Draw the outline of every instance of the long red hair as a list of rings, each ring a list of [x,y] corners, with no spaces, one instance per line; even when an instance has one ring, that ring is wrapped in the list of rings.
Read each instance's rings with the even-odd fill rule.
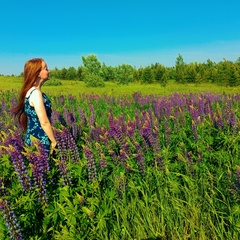
[[[43,59],[39,58],[36,58],[29,60],[25,63],[23,75],[23,85],[20,92],[18,105],[12,109],[12,111],[20,124],[23,128],[25,132],[27,128],[27,117],[24,111],[25,99],[26,95],[28,91],[34,84],[38,77],[40,72],[42,69],[42,65]]]

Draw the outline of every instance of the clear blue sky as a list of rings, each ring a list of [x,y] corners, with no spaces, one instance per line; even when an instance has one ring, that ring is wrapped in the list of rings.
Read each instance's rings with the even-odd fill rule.
[[[23,70],[24,63],[29,59],[35,57],[41,57],[45,59],[50,69],[67,67],[72,66],[77,67],[82,65],[82,55],[96,54],[100,62],[113,66],[124,63],[137,67],[150,65],[157,62],[169,67],[174,66],[178,54],[182,55],[185,62],[206,62],[208,58],[217,63],[225,59],[235,62],[240,55],[240,1],[204,0],[200,1],[174,0],[150,0],[146,1],[124,0],[119,1],[95,0],[69,0],[65,1],[59,0],[44,0],[40,1],[28,0],[0,0],[0,74],[20,74]]]

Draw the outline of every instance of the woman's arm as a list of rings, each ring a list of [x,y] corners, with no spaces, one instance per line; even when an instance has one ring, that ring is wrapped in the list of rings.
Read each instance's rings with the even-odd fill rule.
[[[51,142],[51,147],[53,147],[53,149],[56,145],[56,140],[53,133],[52,127],[47,115],[43,100],[42,93],[40,90],[36,89],[31,95],[29,101],[30,101],[30,105],[34,107],[35,110],[39,120],[41,126],[44,131],[50,140]]]

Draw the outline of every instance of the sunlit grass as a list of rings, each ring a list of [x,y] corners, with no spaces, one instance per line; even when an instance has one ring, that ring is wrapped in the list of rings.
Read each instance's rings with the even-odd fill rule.
[[[166,87],[163,87],[159,84],[146,84],[132,83],[128,85],[119,85],[115,83],[109,82],[105,82],[105,87],[101,88],[90,88],[86,87],[84,82],[80,81],[61,80],[62,85],[56,86],[43,86],[43,91],[48,94],[55,95],[68,95],[70,94],[75,96],[83,94],[115,95],[116,96],[121,95],[132,94],[136,92],[140,92],[144,95],[149,94],[168,95],[175,92],[182,93],[190,93],[207,92],[232,94],[239,93],[240,87],[231,87],[219,86],[215,84],[207,83],[197,85],[195,84],[179,84],[172,81],[168,83]],[[13,89],[20,90],[22,83],[22,77],[10,77],[0,76],[0,86],[1,90],[11,90]]]

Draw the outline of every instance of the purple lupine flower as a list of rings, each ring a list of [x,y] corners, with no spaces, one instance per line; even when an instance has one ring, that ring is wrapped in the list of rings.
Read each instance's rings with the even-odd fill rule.
[[[99,136],[100,142],[104,143],[105,145],[109,145],[109,139],[110,135],[108,131],[106,129],[105,132]]]
[[[138,165],[140,171],[142,176],[146,175],[145,174],[145,164],[144,166],[145,161],[143,152],[141,147],[139,143],[137,142],[135,142],[135,144],[136,152],[138,153],[134,154],[134,155],[137,161]]]
[[[91,182],[95,179],[97,178],[96,162],[95,161],[93,154],[91,150],[88,146],[82,145],[83,151],[85,155],[87,163],[88,173],[88,178],[89,182]]]
[[[77,140],[78,136],[78,133],[76,123],[76,118],[74,114],[73,109],[72,112],[70,114],[70,118],[71,124],[70,126],[72,135],[75,140]]]
[[[94,108],[92,104],[89,105],[89,106],[91,113],[91,114],[89,118],[89,125],[91,126],[95,126],[95,113]]]
[[[60,172],[63,182],[63,184],[64,186],[69,185],[72,183],[71,178],[66,162],[64,160],[60,160],[58,163],[59,168]]]
[[[125,123],[125,120],[123,115],[120,115],[118,118],[118,124],[120,127],[122,132],[126,132],[127,127]]]
[[[240,194],[240,166],[237,166],[236,173],[235,188],[238,194]]]
[[[93,139],[95,141],[99,142],[100,140],[99,132],[100,134],[100,129],[99,125],[96,124],[95,126],[90,126],[90,135],[91,139]]]
[[[198,104],[198,112],[201,120],[203,120],[204,114],[205,116],[204,107],[204,98],[202,95],[199,99]]]
[[[200,115],[198,109],[192,105],[190,105],[189,108],[189,112],[191,115],[192,119],[196,124],[199,123],[200,119]]]
[[[64,147],[66,147],[65,151],[66,150],[68,149],[70,152],[70,154],[72,158],[73,162],[77,162],[80,158],[80,157],[77,145],[73,137],[70,132],[67,128],[63,128],[61,137],[63,138],[61,139],[65,140],[64,143],[65,141]],[[63,142],[62,140],[61,142]]]
[[[62,125],[66,127],[67,125],[67,124],[63,116],[61,115],[63,114],[59,114],[58,116],[58,120]]]
[[[67,185],[67,184],[71,183],[71,181],[70,176],[68,171],[66,162],[68,158],[67,149],[66,139],[63,135],[62,131],[55,129],[54,128],[54,133],[57,143],[57,147],[59,151],[60,156],[60,160],[55,160],[57,163],[60,173],[61,177],[63,180],[63,185]]]
[[[229,124],[231,128],[234,128],[236,125],[237,120],[236,116],[234,112],[231,112],[229,118]]]
[[[58,97],[59,98],[55,100],[59,103],[60,103],[61,106],[64,106],[65,104],[65,99],[64,95],[62,95]]]
[[[179,107],[179,120],[180,126],[184,126],[185,118],[185,111],[184,107]]]
[[[86,125],[87,123],[86,115],[85,114],[84,110],[83,110],[78,106],[77,108],[79,113],[80,121],[81,125]]]
[[[127,124],[127,128],[126,129],[127,137],[128,135],[130,139],[133,139],[134,137],[135,132],[136,128],[136,122],[132,121],[128,121]]]
[[[129,172],[130,170],[130,168],[128,164],[127,165],[128,155],[123,149],[120,149],[120,155],[119,153],[121,163],[122,165],[126,170],[127,171]]]
[[[7,147],[11,145],[12,146],[18,151],[22,151],[24,144],[23,139],[22,141],[21,133],[19,129],[15,129],[15,131],[10,131],[10,133],[4,140],[3,145]]]
[[[139,116],[139,110],[138,112],[136,108],[135,111],[135,117],[134,115],[135,118],[136,128],[141,129],[140,117]]]
[[[170,102],[168,101],[166,101],[165,106],[165,115],[167,119],[169,118],[172,112],[172,106]]]
[[[116,119],[113,119],[113,117],[110,113],[108,118],[109,120],[110,131],[109,129],[110,136],[114,138],[116,142],[120,144],[122,147],[124,144],[124,142],[122,132],[121,126],[119,125]]]
[[[192,122],[192,130],[193,136],[196,142],[198,139],[199,139],[197,131],[196,123],[193,119]]]
[[[152,130],[150,122],[146,120],[143,125],[141,129],[140,130],[140,135],[143,137],[145,144],[146,142],[145,146],[147,150],[150,148],[154,148],[156,144],[155,144],[156,142],[152,134]]]
[[[205,106],[204,107],[205,111],[205,115],[208,115],[211,121],[212,119],[213,121],[214,115],[214,113],[211,105],[211,101],[208,97],[205,102]]]
[[[174,131],[177,132],[179,131],[179,118],[180,114],[179,113],[179,109],[180,108],[176,107],[174,109],[174,116],[171,116],[171,118],[174,124]]]
[[[166,144],[169,145],[171,144],[171,130],[169,124],[170,123],[166,120],[164,123],[165,135],[166,140]]]
[[[24,162],[24,158],[21,151],[20,151],[16,148],[15,148],[11,145],[10,145],[7,150],[8,155],[9,153],[10,158],[18,177],[20,183],[24,192],[31,189],[31,181],[27,171],[27,169]]]
[[[50,169],[48,158],[48,154],[44,147],[39,140],[34,140],[36,141],[35,145],[37,149],[37,151],[33,151],[29,149],[26,149],[26,155],[30,163],[30,164],[32,171],[33,179],[35,186],[38,190],[39,198],[39,202],[46,203],[48,202],[47,189],[46,191],[47,185],[47,174]]]
[[[19,240],[23,240],[23,236],[21,232],[21,228],[19,224],[15,213],[12,209],[10,205],[6,200],[1,200],[0,198],[0,211],[2,211],[3,218],[5,222],[8,229],[9,234],[11,239]]]
[[[67,108],[65,108],[63,109],[64,119],[65,119],[67,124],[69,124],[71,120],[70,121],[70,116],[69,112]]]
[[[116,153],[116,152],[111,149],[110,148],[109,146],[108,152],[113,161],[115,165],[119,165],[119,157]]]
[[[67,144],[66,140],[63,136],[62,131],[55,129],[54,130],[54,134],[57,142],[57,146],[59,150],[61,160],[67,160],[68,156],[67,155]]]
[[[60,157],[60,160],[56,160],[57,163],[60,171],[61,176],[63,180],[63,184],[66,185],[71,184],[71,178],[67,165],[68,155],[68,151],[70,151],[70,154],[72,158],[73,162],[75,162],[80,159],[79,153],[76,145],[74,140],[69,131],[67,128],[63,128],[62,132],[61,130],[54,129],[54,134],[57,142],[58,142],[57,146]]]
[[[224,125],[223,120],[221,116],[219,111],[217,110],[214,117],[214,122],[216,127],[220,129],[224,129],[223,128]]]
[[[106,158],[104,154],[102,152],[100,155],[100,159],[99,166],[101,169],[106,168],[107,164]]]
[[[106,167],[107,165],[106,157],[105,156],[102,150],[101,146],[97,141],[95,144],[96,146],[97,151],[98,149],[98,153],[100,157],[99,167],[102,169]]]
[[[227,124],[230,125],[230,122],[229,122],[231,118],[232,106],[232,104],[230,100],[227,100],[226,104],[223,108],[223,118],[225,119]]]

